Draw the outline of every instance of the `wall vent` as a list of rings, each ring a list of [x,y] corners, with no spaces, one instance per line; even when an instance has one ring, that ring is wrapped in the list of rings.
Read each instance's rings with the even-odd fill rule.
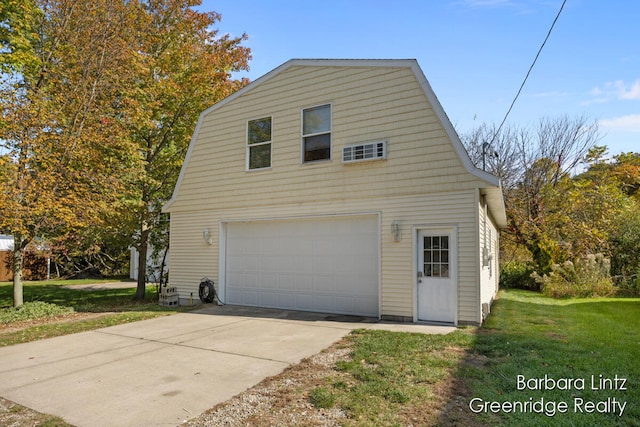
[[[343,147],[343,163],[348,163],[371,160],[386,159],[386,141],[378,141],[367,143],[350,145]]]

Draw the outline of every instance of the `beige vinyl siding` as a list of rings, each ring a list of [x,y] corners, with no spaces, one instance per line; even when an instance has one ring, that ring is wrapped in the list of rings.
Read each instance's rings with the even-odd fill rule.
[[[181,300],[188,300],[193,292],[194,301],[198,301],[198,286],[204,276],[217,282],[218,247],[217,242],[218,231],[216,222],[209,212],[201,211],[202,212],[180,213],[172,214],[170,226],[170,245],[172,257],[169,268],[169,280],[172,286],[177,286]],[[204,229],[208,229],[216,242],[212,245],[208,245],[203,238]]]
[[[217,109],[203,119],[177,198],[171,208],[172,212],[213,208],[217,205],[228,207],[255,207],[270,204],[283,204],[425,193],[425,184],[439,192],[477,188],[479,180],[466,171],[410,69],[405,68],[311,67],[293,67],[237,99]],[[301,163],[301,109],[325,103],[332,104],[332,161],[305,164]],[[263,115],[272,115],[272,167],[268,170],[246,172],[246,120]],[[375,140],[387,140],[387,160],[346,165],[341,163],[341,150],[344,145]],[[374,88],[384,88],[382,97]]]
[[[177,212],[172,214],[171,229],[171,247],[172,253],[170,279],[172,286],[176,286],[183,300],[193,292],[197,296],[197,287],[202,277],[206,276],[219,283],[220,221],[242,220],[279,219],[350,214],[381,213],[381,280],[383,284],[381,292],[381,314],[390,316],[414,317],[415,276],[414,235],[416,227],[450,225],[458,227],[458,278],[460,287],[459,322],[477,322],[477,276],[474,268],[469,268],[475,261],[477,241],[475,231],[475,191],[456,192],[353,200],[340,203],[329,202],[272,206],[265,206],[259,210],[259,216],[253,211],[242,209],[225,209],[196,212]],[[391,234],[390,223],[395,220],[400,224],[403,239],[399,242],[394,242]],[[213,244],[208,246],[201,234],[206,227],[213,238]]]
[[[478,206],[479,230],[479,238],[478,261],[480,268],[480,279],[481,283],[480,290],[480,304],[491,304],[497,292],[499,276],[497,259],[498,259],[497,247],[498,231],[485,203],[481,202]],[[485,245],[489,253],[493,254],[493,259],[489,260],[489,265],[484,265],[483,258],[483,249]]]
[[[197,298],[199,281],[206,276],[218,283],[220,279],[220,230],[224,221],[274,219],[353,214],[380,213],[380,250],[381,314],[387,316],[416,317],[416,233],[419,228],[450,226],[456,227],[458,240],[458,322],[479,323],[481,298],[478,257],[479,233],[479,188],[488,184],[467,170],[414,73],[410,67],[308,66],[291,66],[202,116],[177,191],[171,204],[171,250],[170,283],[177,287],[183,302],[192,294]],[[302,164],[301,109],[332,104],[331,160]],[[272,116],[272,168],[246,171],[246,120]],[[387,159],[342,164],[342,146],[381,140],[387,141]],[[401,225],[402,241],[393,242],[390,225],[395,220]],[[208,245],[202,237],[203,229],[209,229],[214,244]]]

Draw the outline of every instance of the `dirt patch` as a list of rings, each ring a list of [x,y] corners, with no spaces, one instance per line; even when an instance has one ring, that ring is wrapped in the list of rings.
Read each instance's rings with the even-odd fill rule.
[[[23,427],[45,426],[54,427],[74,427],[69,424],[65,423],[61,418],[40,413],[17,404],[4,398],[0,397],[0,426]]]
[[[319,353],[303,360],[298,364],[290,367],[278,375],[267,378],[252,388],[214,407],[183,425],[191,427],[222,426],[242,426],[257,427],[294,425],[317,426],[340,426],[346,417],[345,412],[338,408],[321,409],[311,404],[307,392],[323,384],[326,377],[334,377],[338,374],[334,367],[339,360],[348,360],[351,350],[348,341],[342,340]]]
[[[115,314],[114,312],[103,312],[99,313],[81,312],[75,312],[66,315],[44,318],[18,322],[12,322],[8,324],[0,324],[0,335],[13,332],[20,331],[27,328],[47,324],[57,324],[81,321],[95,319]]]
[[[357,420],[349,419],[348,414],[339,408],[321,409],[311,404],[308,393],[315,388],[326,384],[330,377],[331,382],[342,381],[346,383],[352,381],[349,375],[334,369],[337,362],[349,360],[353,343],[347,339],[343,339],[322,352],[304,360],[300,364],[290,367],[280,374],[266,379],[252,388],[214,407],[183,425],[190,427],[201,427],[222,426],[233,427],[248,426],[252,427],[297,425],[330,427],[345,425],[358,425]],[[413,404],[406,404],[400,415],[402,426],[441,426],[464,425],[474,427],[481,426],[468,408],[469,390],[463,380],[456,378],[453,371],[443,380],[433,385],[430,399]],[[462,363],[467,363],[467,356],[461,348],[449,348],[443,351],[450,351],[459,356]],[[483,364],[484,360],[471,359],[470,364]]]
[[[137,282],[124,281],[126,282],[116,282],[96,283],[79,285],[75,285],[61,286],[65,289],[92,291],[101,290],[118,289],[137,288]]]

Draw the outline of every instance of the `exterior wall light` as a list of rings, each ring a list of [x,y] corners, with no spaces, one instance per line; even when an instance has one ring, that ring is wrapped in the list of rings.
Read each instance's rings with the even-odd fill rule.
[[[391,231],[393,235],[393,238],[395,242],[400,242],[402,238],[402,236],[398,222],[395,219],[391,224]]]
[[[213,238],[210,234],[208,229],[205,229],[203,232],[203,238],[208,245],[212,245],[213,243]]]

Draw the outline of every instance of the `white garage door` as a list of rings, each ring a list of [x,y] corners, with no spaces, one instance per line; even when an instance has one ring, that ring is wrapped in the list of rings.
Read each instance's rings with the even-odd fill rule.
[[[226,225],[225,264],[226,303],[231,304],[333,313],[378,316],[379,309],[378,250],[379,241],[377,215],[277,221],[231,222]]]

